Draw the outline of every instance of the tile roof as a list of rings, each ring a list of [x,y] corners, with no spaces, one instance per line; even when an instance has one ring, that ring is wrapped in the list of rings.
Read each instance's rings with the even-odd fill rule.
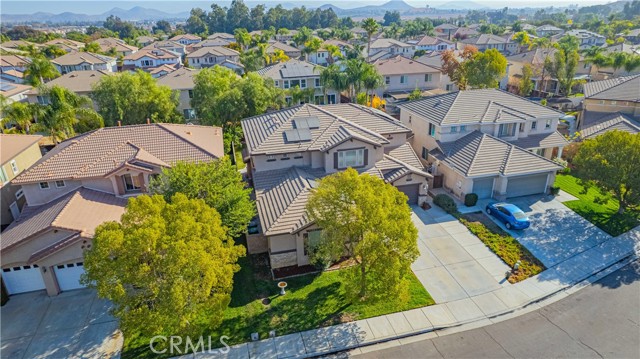
[[[9,134],[0,134],[0,165],[3,165],[14,158],[40,140],[43,136],[37,135]]]
[[[2,46],[8,48],[16,49],[20,47],[27,47],[31,45],[35,46],[37,48],[42,46],[41,44],[35,43],[29,41],[21,40],[9,40],[11,41],[2,42]]]
[[[207,47],[202,47],[195,51],[188,54],[186,58],[196,58],[205,56],[209,55],[220,56],[239,56],[239,52],[229,48],[222,46],[209,46]]]
[[[115,58],[103,55],[86,52],[72,52],[74,53],[69,53],[54,59],[50,61],[53,63],[61,66],[70,65],[68,66],[83,64],[81,63],[98,64],[105,64],[116,61]]]
[[[105,76],[110,76],[114,73],[97,70],[84,70],[82,71],[75,71],[68,73],[50,81],[45,84],[46,87],[59,86],[66,88],[76,93],[87,92],[92,92],[92,85],[96,83]],[[28,94],[39,94],[39,89],[35,88]]]
[[[236,40],[232,40],[221,38],[213,38],[215,39],[210,39],[204,40],[195,44],[190,45],[191,48],[196,49],[206,47],[223,47],[228,45],[235,41]]]
[[[353,47],[352,45],[346,42],[340,40],[334,39],[331,39],[324,41],[323,45],[334,45],[340,48],[349,48],[349,49]]]
[[[554,48],[548,49],[544,49],[538,48],[533,50],[513,55],[506,57],[507,61],[510,63],[514,62],[525,63],[536,65],[540,65],[544,63],[545,58],[549,57],[549,58],[553,59],[555,55],[554,54],[558,50]]]
[[[392,58],[381,60],[376,60],[373,64],[377,69],[379,74],[383,76],[394,75],[422,74],[431,73],[440,73],[440,70],[436,68],[414,60],[399,55]]]
[[[8,98],[17,94],[26,93],[34,88],[32,86],[28,85],[14,83],[6,82],[2,81],[2,88],[0,88],[0,95]]]
[[[538,104],[511,93],[496,89],[472,89],[474,90],[458,91],[408,102],[397,105],[402,109],[409,110],[430,121],[440,125],[459,124],[519,122],[534,118],[547,117],[561,117],[563,113]]]
[[[402,47],[412,47],[413,45],[402,42],[394,39],[384,38],[379,38],[373,41],[372,42],[370,48],[373,49],[383,48],[387,48],[395,46]]]
[[[637,75],[620,77],[599,81],[595,81],[584,84],[584,93],[586,99],[600,99],[625,101],[640,102],[640,74]]]
[[[102,38],[94,41],[100,46],[102,52],[107,52],[114,48],[118,52],[134,52],[138,50],[136,46],[129,45],[121,39],[113,38]]]
[[[15,55],[3,55],[1,56],[0,57],[0,66],[3,67],[26,67],[31,63],[31,59],[25,56]]]
[[[561,166],[547,159],[515,145],[479,131],[474,131],[455,141],[445,143],[437,142],[442,153],[444,163],[466,176],[471,177],[495,175],[502,175],[506,176],[526,174],[536,172],[559,170]]]
[[[66,48],[72,50],[78,50],[82,48],[84,48],[85,44],[81,42],[76,41],[62,38],[57,38],[44,43],[44,45],[49,46],[57,46],[62,48]]]
[[[201,38],[199,36],[191,34],[180,34],[182,35],[177,35],[169,39],[172,41],[178,41],[183,39],[190,40],[201,40]]]
[[[180,55],[172,51],[161,48],[145,48],[128,55],[123,58],[125,60],[129,60],[133,61],[138,60],[144,57],[148,57],[154,59],[179,59]]]
[[[218,32],[216,33],[214,33],[208,36],[207,39],[214,39],[218,38],[229,39],[233,41],[235,41],[235,38],[233,34]]]
[[[157,79],[158,84],[167,86],[174,90],[193,89],[195,85],[194,81],[194,77],[199,73],[199,70],[183,67]]]
[[[515,140],[509,142],[514,144],[522,148],[529,149],[540,148],[563,147],[568,145],[570,143],[559,132],[556,131],[549,133],[547,133],[530,135],[526,137]]]
[[[453,44],[452,43],[452,42],[439,38],[427,35],[424,35],[416,44],[416,45],[421,46],[435,45],[441,43]]]
[[[264,77],[268,77],[277,80],[293,78],[299,78],[317,76],[321,75],[317,65],[305,61],[294,59],[289,59],[288,61],[276,63],[268,66],[257,71],[258,74]]]
[[[609,131],[618,130],[631,133],[632,134],[640,133],[640,122],[639,122],[624,114],[618,112],[616,113],[591,113],[592,118],[579,132],[582,139],[592,138]],[[593,119],[593,115],[600,115]]]
[[[513,42],[511,40],[497,35],[489,34],[482,34],[477,37],[468,38],[460,41],[467,44],[480,45],[501,44]]]
[[[224,156],[221,129],[216,127],[172,124],[147,124],[117,127],[107,127],[89,132],[63,142],[50,151],[40,160],[13,180],[12,184],[21,184],[62,179],[78,179],[104,176],[121,167],[136,162],[143,150],[168,165],[178,161],[209,161]]]
[[[380,145],[387,144],[388,140],[382,134],[403,133],[411,131],[397,120],[380,111],[350,103],[320,106],[309,104],[301,105],[245,119],[241,122],[248,148],[249,154],[271,154],[326,150],[350,138],[355,138]],[[285,135],[285,131],[293,129],[293,121],[298,118],[311,118],[318,119],[318,128],[309,129],[310,140],[301,142],[288,141]]]
[[[92,237],[97,226],[106,221],[118,221],[124,212],[127,200],[110,194],[81,187],[55,200],[41,206],[26,206],[20,215],[2,234],[0,241],[0,249],[4,250],[18,244],[34,235],[52,228],[69,230],[88,238]]]
[[[287,44],[277,41],[269,41],[269,43],[266,49],[267,54],[268,53],[272,53],[277,49],[279,49],[286,53],[289,52],[300,52],[301,50]]]

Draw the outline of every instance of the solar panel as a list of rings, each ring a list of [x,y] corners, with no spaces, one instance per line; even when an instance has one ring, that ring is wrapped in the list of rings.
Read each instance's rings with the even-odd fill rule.
[[[319,119],[316,117],[301,117],[297,118],[293,118],[293,124],[294,128],[301,129],[306,128],[311,129],[315,129],[319,128]]]
[[[310,141],[311,139],[311,134],[309,130],[310,129],[297,129],[300,140],[301,141]]]
[[[301,129],[292,129],[284,131],[285,138],[287,142],[297,142],[310,141],[311,139],[311,134],[309,130],[310,129],[303,128]]]

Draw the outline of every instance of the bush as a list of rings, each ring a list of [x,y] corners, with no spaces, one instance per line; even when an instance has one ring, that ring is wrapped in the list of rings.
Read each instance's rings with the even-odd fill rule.
[[[555,196],[559,194],[560,188],[559,186],[551,186],[550,189],[550,193]]]
[[[474,193],[468,193],[470,194],[466,194],[465,197],[464,202],[465,206],[470,207],[475,206],[478,200],[478,195]]]
[[[445,210],[447,213],[452,214],[456,214],[458,213],[457,208],[457,206],[454,201],[451,197],[445,194],[439,194],[434,197],[434,204],[435,204]]]

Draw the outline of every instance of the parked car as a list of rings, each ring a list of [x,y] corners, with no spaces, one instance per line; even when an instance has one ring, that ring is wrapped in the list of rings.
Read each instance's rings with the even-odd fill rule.
[[[513,204],[505,203],[491,203],[486,206],[486,213],[493,216],[505,224],[506,229],[525,229],[529,227],[530,223],[529,219],[526,215],[520,208]]]

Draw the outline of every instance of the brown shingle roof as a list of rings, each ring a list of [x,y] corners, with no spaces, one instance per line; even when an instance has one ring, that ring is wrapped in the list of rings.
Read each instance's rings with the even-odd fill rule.
[[[51,62],[62,66],[69,65],[78,65],[83,63],[98,64],[106,64],[114,61],[117,59],[110,57],[106,56],[87,52],[72,52],[59,57],[52,60]]]
[[[180,55],[168,50],[160,48],[144,48],[136,52],[128,55],[123,58],[125,60],[130,60],[134,61],[139,59],[143,57],[148,57],[154,59],[173,59],[180,58]]]
[[[157,80],[158,84],[167,86],[173,90],[193,89],[195,85],[194,81],[194,77],[199,73],[199,70],[192,69],[184,67],[165,75],[161,77]]]
[[[5,134],[0,134],[0,164],[3,165],[8,162],[40,140],[43,137],[39,135]]]
[[[229,48],[222,46],[208,46],[206,47],[202,47],[195,51],[188,54],[186,58],[197,58],[202,57],[207,55],[222,56],[239,56],[239,52]]]
[[[224,155],[221,129],[216,127],[170,124],[152,124],[102,128],[65,141],[48,153],[39,161],[12,181],[13,185],[61,179],[78,179],[104,176],[116,169],[128,164],[135,163],[140,151],[144,151],[165,163],[170,164],[180,161],[210,161]]]
[[[387,59],[375,61],[373,65],[377,68],[379,74],[383,76],[394,75],[417,74],[436,73],[440,73],[439,69],[430,66],[414,60],[399,55],[395,57]]]
[[[66,88],[76,93],[91,92],[93,84],[98,82],[104,76],[110,76],[114,73],[97,70],[84,70],[82,71],[74,71],[61,76],[45,84],[46,87],[59,86]],[[39,93],[39,89],[35,88],[28,94],[35,94]]]

